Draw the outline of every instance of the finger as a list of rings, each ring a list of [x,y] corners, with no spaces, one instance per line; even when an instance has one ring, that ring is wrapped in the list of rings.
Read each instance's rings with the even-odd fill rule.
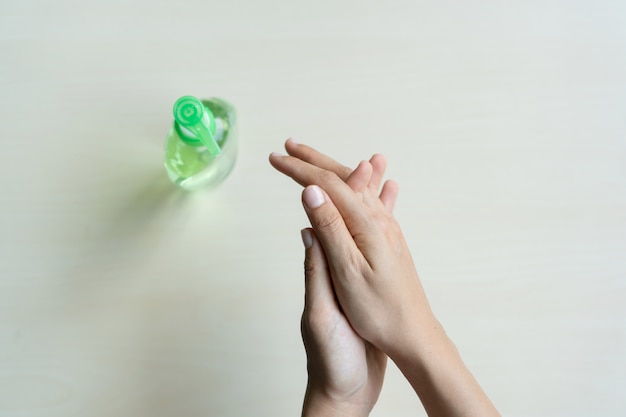
[[[288,154],[309,163],[310,164],[335,173],[338,177],[345,182],[352,172],[352,169],[319,152],[313,148],[306,145],[297,143],[290,138],[285,143],[285,148]]]
[[[380,154],[376,154],[371,157],[370,162],[373,168],[372,176],[370,180],[369,187],[374,191],[378,191],[379,188],[386,169],[387,163],[386,158]]]
[[[352,190],[357,193],[362,193],[369,183],[370,183],[373,172],[373,168],[371,163],[367,161],[362,161],[357,167],[350,175],[345,181]]]
[[[315,184],[322,188],[329,196],[353,236],[355,235],[371,237],[371,243],[375,244],[376,240],[383,237],[377,234],[378,230],[372,224],[372,218],[367,208],[353,190],[334,173],[320,168],[294,157],[274,153],[270,155],[270,163],[278,170],[305,187]]]
[[[385,207],[389,212],[393,212],[398,195],[399,191],[399,186],[395,181],[391,180],[387,180],[383,186],[382,190],[380,194],[380,199]]]
[[[349,184],[353,190],[361,192],[361,188],[358,182],[355,184],[351,177],[355,174],[351,168],[347,167],[309,146],[295,142],[291,137],[285,143],[285,148],[288,154],[320,168],[333,172],[341,179]],[[372,166],[372,175],[368,185],[373,191],[377,192],[382,181],[387,164],[386,158],[380,154],[374,154],[369,162]]]
[[[308,228],[301,231],[302,239],[305,246],[305,260],[304,264],[305,274],[305,311],[310,311],[319,307],[332,307],[337,308],[328,265],[325,254],[312,229]]]
[[[366,259],[358,246],[339,211],[320,187],[314,185],[305,188],[302,194],[302,199],[305,210],[316,236],[320,241],[326,255],[331,271],[337,272],[340,276],[344,276],[346,271],[360,269]]]

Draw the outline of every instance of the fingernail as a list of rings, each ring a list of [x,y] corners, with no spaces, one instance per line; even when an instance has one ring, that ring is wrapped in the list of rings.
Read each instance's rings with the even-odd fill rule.
[[[304,202],[307,207],[311,209],[314,209],[322,205],[325,201],[324,195],[321,189],[317,185],[313,185],[308,187],[304,190],[303,197]]]
[[[276,152],[272,152],[270,155],[270,157],[275,157],[273,158],[285,156],[283,154]]]
[[[312,246],[313,242],[312,234],[311,234],[310,230],[306,229],[302,229],[301,231],[301,235],[303,243],[306,249],[308,249]]]
[[[296,141],[293,137],[291,137],[287,140],[291,143],[295,145],[300,145],[300,142]]]

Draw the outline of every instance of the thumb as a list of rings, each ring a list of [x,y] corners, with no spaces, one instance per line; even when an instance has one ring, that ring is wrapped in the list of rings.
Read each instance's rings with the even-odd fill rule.
[[[305,248],[305,260],[304,264],[305,274],[305,311],[328,305],[332,306],[336,303],[327,261],[323,250],[312,229],[307,228],[301,231],[302,238]]]
[[[362,257],[361,252],[357,246],[341,214],[326,192],[316,185],[312,185],[305,188],[302,195],[302,198],[306,212],[316,236],[318,237],[325,254],[327,261],[332,271],[341,272],[347,269],[352,269],[353,265],[346,265],[347,260],[356,260]]]

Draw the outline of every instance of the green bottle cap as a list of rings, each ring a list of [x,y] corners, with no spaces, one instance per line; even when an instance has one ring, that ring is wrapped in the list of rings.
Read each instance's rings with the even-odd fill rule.
[[[204,106],[198,98],[191,96],[183,96],[176,101],[173,107],[174,120],[183,128],[182,131],[189,139],[198,141],[205,146],[211,155],[216,156],[221,152],[220,148],[214,137],[216,130],[216,125],[214,116],[210,110]]]

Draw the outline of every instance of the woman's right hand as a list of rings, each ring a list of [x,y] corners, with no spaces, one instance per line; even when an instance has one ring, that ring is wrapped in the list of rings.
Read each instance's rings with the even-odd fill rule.
[[[288,141],[286,147],[290,156],[272,155],[269,159],[275,168],[306,187],[303,193],[304,206],[313,228],[324,248],[331,272],[334,289],[343,310],[357,333],[392,357],[422,344],[427,350],[431,333],[441,331],[431,311],[400,228],[391,212],[397,195],[397,185],[390,181],[385,183],[380,194],[378,193],[384,169],[384,158],[376,156],[369,161],[363,161],[353,172],[309,147]]]
[[[500,417],[498,412],[463,362],[456,348],[432,313],[399,226],[391,213],[398,191],[396,183],[387,180],[379,196],[378,191],[384,170],[384,158],[377,156],[360,163],[356,170],[352,171],[308,147],[288,141],[285,147],[290,156],[272,154],[269,159],[273,166],[305,187],[302,198],[306,211],[316,235],[322,244],[328,263],[334,290],[341,307],[351,325],[359,335],[393,359],[416,391],[429,416],[464,417]]]

